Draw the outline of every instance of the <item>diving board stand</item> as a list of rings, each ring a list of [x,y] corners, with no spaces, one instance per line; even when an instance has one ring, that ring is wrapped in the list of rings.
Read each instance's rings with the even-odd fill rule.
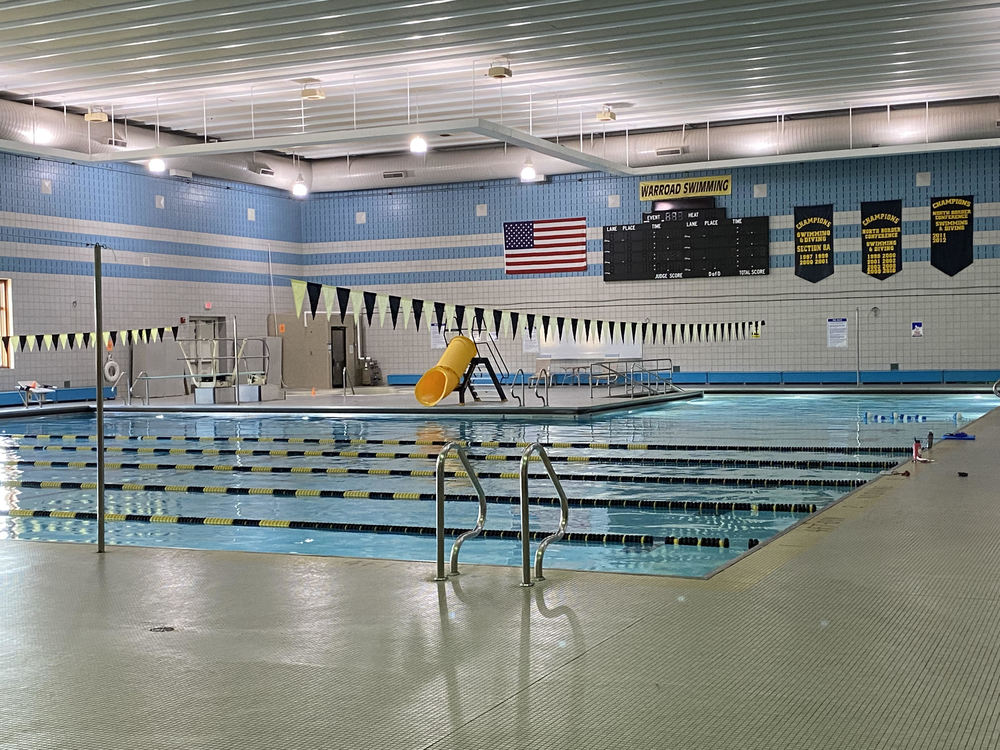
[[[500,397],[500,401],[506,402],[507,398],[502,386],[489,358],[485,357],[473,357],[470,361],[468,366],[465,372],[461,383],[458,388],[458,392],[460,404],[465,405],[465,393],[467,389],[475,402],[481,400],[472,382],[472,378],[475,371],[479,366],[485,367],[495,389]]]

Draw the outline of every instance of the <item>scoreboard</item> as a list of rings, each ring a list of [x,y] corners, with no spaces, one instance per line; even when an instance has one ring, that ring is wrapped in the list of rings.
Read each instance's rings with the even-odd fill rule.
[[[644,214],[641,224],[604,226],[604,281],[698,278],[766,275],[769,271],[769,217],[726,218],[724,208],[665,211]]]

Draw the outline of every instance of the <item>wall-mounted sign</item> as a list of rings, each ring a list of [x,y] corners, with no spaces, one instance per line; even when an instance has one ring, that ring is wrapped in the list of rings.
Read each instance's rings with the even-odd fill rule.
[[[813,283],[828,277],[834,273],[833,237],[833,204],[794,208],[794,235],[795,275]]]
[[[827,344],[828,348],[846,348],[848,345],[848,318],[827,318]]]
[[[639,182],[639,196],[641,201],[648,201],[675,198],[722,195],[731,195],[732,181],[731,175],[717,175],[713,176],[646,182]]]
[[[917,338],[918,337],[923,337],[923,323],[919,321],[911,322],[911,337]]]
[[[861,209],[862,268],[865,274],[883,280],[898,272],[902,265],[902,207],[900,199],[886,201],[862,202]]]
[[[973,196],[954,197],[934,198],[931,202],[931,266],[952,277],[973,263]]]

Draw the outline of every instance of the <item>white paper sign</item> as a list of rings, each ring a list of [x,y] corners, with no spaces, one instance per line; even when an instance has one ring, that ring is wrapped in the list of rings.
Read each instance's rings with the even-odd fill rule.
[[[430,345],[431,349],[445,349],[447,345],[444,334],[444,329],[439,327],[435,324],[430,325]]]
[[[918,321],[911,323],[911,337],[923,337],[923,323]]]
[[[539,337],[537,323],[530,336],[528,334],[527,327],[522,332],[522,353],[539,353]]]
[[[827,344],[828,348],[846,348],[848,345],[848,318],[829,318],[827,321]]]

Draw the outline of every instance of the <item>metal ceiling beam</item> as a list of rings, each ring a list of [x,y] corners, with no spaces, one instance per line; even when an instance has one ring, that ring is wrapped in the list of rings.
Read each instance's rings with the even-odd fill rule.
[[[498,141],[517,146],[581,166],[588,170],[601,171],[615,175],[624,176],[630,173],[627,166],[576,150],[570,149],[564,146],[497,123],[490,120],[479,118],[474,126],[467,128],[468,132],[492,138]]]

